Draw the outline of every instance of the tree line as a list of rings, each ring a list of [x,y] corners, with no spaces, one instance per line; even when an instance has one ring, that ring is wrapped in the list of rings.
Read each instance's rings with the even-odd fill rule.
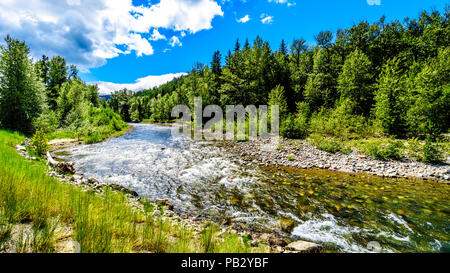
[[[88,85],[78,78],[78,70],[76,66],[67,64],[63,57],[56,56],[51,59],[44,55],[40,60],[34,61],[30,56],[30,49],[24,42],[13,38],[8,35],[5,39],[5,45],[0,47],[0,127],[9,130],[22,132],[28,135],[33,134],[37,129],[47,133],[55,132],[57,129],[73,136],[83,137],[92,142],[98,141],[110,135],[127,127],[126,123],[111,109],[107,107],[106,102],[99,97],[97,86]]]
[[[215,52],[210,65],[196,64],[188,75],[174,80],[162,86],[136,93],[126,90],[121,90],[113,93],[107,104],[125,120],[137,122],[147,119],[155,121],[169,121],[172,106],[183,104],[192,106],[194,97],[203,96],[204,105],[215,104],[223,107],[227,105],[280,105],[282,122],[281,131],[283,136],[291,138],[302,138],[312,133],[349,138],[373,135],[390,135],[400,137],[435,137],[448,132],[450,124],[450,49],[449,6],[443,13],[423,11],[417,19],[406,18],[401,21],[386,22],[384,17],[374,24],[364,21],[347,29],[341,29],[334,34],[330,31],[322,31],[315,37],[317,43],[310,47],[304,39],[295,39],[289,47],[283,39],[278,49],[274,50],[259,35],[251,44],[247,39],[243,45],[237,40],[234,49],[227,52],[224,64],[220,51]]]

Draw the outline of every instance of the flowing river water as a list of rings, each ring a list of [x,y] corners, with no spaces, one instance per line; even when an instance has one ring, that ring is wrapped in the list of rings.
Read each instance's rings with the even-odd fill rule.
[[[396,179],[387,179],[366,175],[356,175],[318,170],[304,170],[270,167],[251,169],[232,163],[224,154],[224,150],[210,143],[172,136],[170,127],[147,124],[133,124],[134,130],[126,135],[96,144],[71,147],[54,153],[60,158],[75,162],[77,171],[103,182],[115,183],[126,187],[151,200],[168,199],[178,212],[216,221],[226,221],[260,231],[269,231],[283,227],[286,236],[321,243],[330,251],[359,252],[371,251],[374,244],[386,252],[395,252],[450,251],[450,185],[431,181]]]

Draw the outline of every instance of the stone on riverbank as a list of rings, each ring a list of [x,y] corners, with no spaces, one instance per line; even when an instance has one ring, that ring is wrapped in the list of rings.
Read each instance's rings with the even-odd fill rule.
[[[323,248],[322,246],[314,243],[303,241],[298,241],[291,243],[285,247],[286,251],[284,252],[288,253],[290,252],[293,253],[318,253],[322,252]]]
[[[450,177],[450,162],[438,165],[431,165],[411,160],[395,161],[381,161],[358,153],[354,151],[349,154],[338,153],[334,154],[322,151],[305,141],[297,140],[280,139],[279,144],[276,148],[269,150],[264,148],[271,140],[263,140],[259,139],[245,142],[228,142],[222,146],[231,153],[230,159],[239,164],[250,167],[252,164],[260,166],[280,166],[304,169],[327,169],[331,171],[337,171],[349,173],[365,173],[375,175],[382,177],[394,177],[428,179],[449,181]]]

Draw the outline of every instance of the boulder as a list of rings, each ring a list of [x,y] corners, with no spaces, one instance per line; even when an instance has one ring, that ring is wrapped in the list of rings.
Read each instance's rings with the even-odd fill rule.
[[[268,236],[267,234],[267,243],[271,246],[279,246],[283,247],[287,245],[287,244],[284,240],[273,234],[269,234]]]
[[[280,220],[280,224],[281,228],[284,232],[288,232],[288,233],[292,232],[295,226],[295,221],[288,219],[283,218],[281,219]]]
[[[160,199],[156,201],[156,203],[158,206],[162,206],[168,208],[169,210],[173,210],[174,208],[173,203],[172,205],[168,199]]]
[[[122,186],[117,184],[111,183],[111,184],[104,185],[107,186],[114,191],[120,191],[124,193],[129,194],[134,197],[138,197],[139,196],[138,193],[132,190],[126,188]]]
[[[26,147],[21,145],[16,145],[15,147],[17,151],[26,151]]]
[[[288,244],[285,248],[286,250],[298,253],[320,253],[323,249],[324,248],[320,245],[314,243],[303,241],[298,241]]]

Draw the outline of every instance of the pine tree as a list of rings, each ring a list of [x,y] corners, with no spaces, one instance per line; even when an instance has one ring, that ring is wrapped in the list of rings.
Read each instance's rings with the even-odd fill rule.
[[[220,51],[215,51],[213,57],[213,59],[211,65],[211,69],[214,75],[215,74],[216,76],[220,76],[222,68],[221,67],[221,61],[222,57],[220,53]]]
[[[28,134],[33,131],[32,122],[42,111],[45,107],[43,91],[43,86],[36,75],[34,66],[30,58],[28,57],[29,49],[24,42],[12,38],[8,35],[5,40],[7,46],[1,46],[0,65],[0,122],[2,127],[7,129],[20,131]]]
[[[57,56],[52,58],[49,64],[50,69],[49,72],[49,81],[47,85],[47,101],[51,110],[55,110],[57,105],[57,101],[59,93],[61,87],[64,82],[68,81],[68,70],[65,59],[59,56]]]
[[[38,61],[36,65],[36,71],[39,77],[40,77],[44,84],[48,84],[49,78],[49,69],[50,71],[49,62],[49,58],[45,55],[43,55],[41,60]]]
[[[288,50],[284,39],[282,39],[280,47],[279,52],[285,56],[289,55],[288,54]]]

